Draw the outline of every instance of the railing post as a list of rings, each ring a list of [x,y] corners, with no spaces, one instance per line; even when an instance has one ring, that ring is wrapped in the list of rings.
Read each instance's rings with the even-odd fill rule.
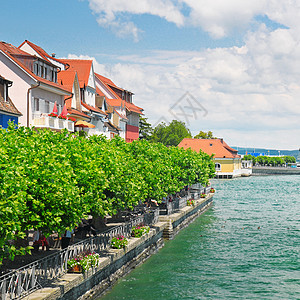
[[[31,276],[31,288],[33,289],[35,285],[35,266],[33,266]]]
[[[44,280],[47,281],[47,272],[48,266],[48,262],[46,259],[46,262],[44,264]]]
[[[64,263],[63,261],[64,265],[64,270],[67,270],[67,264],[69,256],[69,246],[66,250],[65,254],[66,254],[64,258]]]
[[[17,296],[20,296],[21,294],[21,274],[22,273],[18,272],[17,279],[17,288],[16,292]]]
[[[1,295],[1,299],[4,300],[6,299],[6,280],[7,279],[3,280],[2,284]]]

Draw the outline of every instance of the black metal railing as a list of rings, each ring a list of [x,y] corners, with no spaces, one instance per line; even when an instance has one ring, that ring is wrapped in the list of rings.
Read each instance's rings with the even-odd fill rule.
[[[191,199],[195,200],[200,198],[202,193],[207,194],[209,193],[211,188],[210,186],[204,187],[199,183],[190,186],[188,191],[184,190],[179,193],[179,194],[180,195],[167,197],[159,206],[160,210],[160,215],[169,215],[177,212],[184,207],[187,206],[187,200]]]
[[[18,299],[23,297],[40,288],[44,287],[55,279],[60,277],[67,272],[67,261],[84,251],[93,251],[98,253],[109,248],[113,237],[122,235],[128,238],[131,234],[132,227],[140,224],[144,224],[150,226],[154,224],[158,221],[159,211],[158,209],[152,209],[149,211],[144,213],[127,222],[94,236],[72,245],[65,249],[10,272],[0,277],[0,291],[2,300],[13,299]]]

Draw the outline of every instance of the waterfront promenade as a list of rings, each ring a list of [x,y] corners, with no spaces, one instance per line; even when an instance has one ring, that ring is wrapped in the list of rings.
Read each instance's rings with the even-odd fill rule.
[[[124,231],[124,225],[111,228],[112,232],[103,234],[99,236],[69,247],[68,249],[60,251],[56,255],[57,259],[52,255],[42,264],[34,263],[28,268],[18,270],[15,279],[18,285],[13,288],[14,293],[22,293],[22,289],[27,285],[38,284],[40,288],[31,294],[25,293],[27,299],[76,299],[88,292],[88,297],[94,294],[100,294],[113,285],[117,279],[126,274],[138,264],[142,262],[154,253],[164,245],[164,239],[172,239],[181,229],[185,227],[208,208],[212,202],[213,193],[207,194],[205,198],[200,198],[200,192],[194,194],[196,199],[191,206],[187,206],[187,200],[183,198],[185,205],[180,208],[173,205],[175,209],[168,214],[154,217],[150,232],[141,238],[135,238],[128,236],[129,243],[124,249],[116,250],[109,247],[110,236],[114,236],[121,233],[125,235]],[[101,255],[99,267],[91,269],[83,274],[73,274],[65,273],[66,263],[60,264],[61,259],[65,262],[83,249],[93,249]],[[7,290],[7,285],[11,283],[8,278],[5,284],[2,284],[2,299],[15,299],[14,294],[9,295],[4,291],[12,291],[11,289]],[[128,223],[125,228],[130,231],[134,223]],[[141,219],[136,219],[134,224],[141,222]],[[40,281],[43,277],[47,280]],[[105,245],[102,244],[105,239]]]

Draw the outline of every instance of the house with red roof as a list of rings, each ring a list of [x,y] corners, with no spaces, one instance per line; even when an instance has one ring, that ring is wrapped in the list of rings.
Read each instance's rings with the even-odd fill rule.
[[[66,71],[60,71],[58,74],[58,82],[66,88],[71,94],[71,96],[66,96],[64,100],[64,103],[67,109],[68,115],[69,116],[73,118],[77,121],[85,121],[89,122],[91,119],[91,117],[82,111],[82,107],[81,102],[79,81],[78,76],[76,71],[68,70]]]
[[[105,111],[96,106],[96,89],[94,69],[92,60],[68,59],[59,59],[67,66],[65,72],[76,72],[78,75],[79,84],[80,92],[80,99],[81,109],[83,113],[87,114],[90,118],[90,123],[95,126],[95,128],[91,128],[83,129],[90,135],[98,134],[96,135],[105,134],[105,136],[108,131],[105,125],[107,115]]]
[[[242,175],[242,170],[241,157],[238,153],[238,151],[230,147],[222,138],[214,139],[199,139],[185,138],[179,143],[178,147],[181,147],[185,149],[189,148],[197,152],[203,151],[209,155],[213,155],[214,163],[215,161],[216,177],[219,178],[233,178]]]
[[[7,128],[10,121],[15,122],[13,123],[18,124],[18,119],[21,115],[21,114],[17,109],[12,101],[9,96],[9,89],[12,85],[13,83],[0,75],[0,127],[5,128]]]
[[[20,50],[24,50],[35,56],[48,61],[54,65],[60,70],[58,73],[58,83],[65,87],[72,93],[73,97],[65,97],[65,101],[69,114],[77,120],[84,118],[83,114],[90,116],[89,122],[96,127],[93,129],[84,129],[90,134],[105,134],[109,139],[118,134],[128,142],[139,138],[139,117],[142,113],[143,109],[133,104],[132,101],[133,93],[116,86],[111,80],[99,74],[94,73],[94,69],[92,60],[71,59],[57,59],[54,54],[50,55],[42,48],[27,40],[25,40],[19,47]],[[70,90],[72,83],[68,82],[73,79],[76,81],[74,73],[75,71],[78,77],[80,92],[80,106],[74,95],[76,89]],[[79,111],[82,116],[77,116]]]
[[[96,83],[96,88],[99,93],[103,94],[106,99],[107,103],[112,109],[111,119],[114,124],[120,127],[122,133],[120,134],[127,142],[131,142],[139,138],[139,116],[143,113],[143,109],[137,106],[132,103],[133,93],[123,89],[117,86],[109,79],[99,74],[95,73]]]
[[[24,51],[8,43],[0,42],[0,63],[1,75],[11,80],[14,83],[10,89],[10,96],[13,100],[16,108],[21,114],[19,120],[20,124],[27,127],[32,126],[40,128],[49,128],[53,130],[60,130],[65,128],[70,131],[74,131],[74,122],[67,120],[55,118],[48,116],[56,105],[59,114],[62,110],[64,105],[64,97],[72,95],[67,89],[57,81],[57,73],[61,70],[50,61]]]
[[[27,51],[32,54],[47,60],[57,66],[60,70],[58,73],[58,83],[65,87],[73,95],[65,98],[65,103],[69,116],[76,119],[76,121],[86,121],[95,128],[87,128],[78,127],[75,129],[86,131],[88,135],[99,134],[104,134],[106,130],[105,123],[106,113],[97,107],[95,105],[95,97],[96,93],[95,84],[95,80],[93,64],[92,60],[68,59],[56,59],[54,54],[50,55],[41,47],[27,40],[25,40],[19,47],[19,48]]]
[[[26,52],[36,56],[49,62],[54,65],[55,65],[61,70],[65,70],[66,65],[59,60],[60,59],[55,58],[55,53],[53,53],[50,55],[42,48],[39,46],[27,40],[25,40],[18,48]]]

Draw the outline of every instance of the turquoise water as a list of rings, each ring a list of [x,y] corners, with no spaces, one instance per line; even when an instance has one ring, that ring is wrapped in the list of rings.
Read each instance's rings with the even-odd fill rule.
[[[216,189],[213,207],[188,227],[180,232],[172,241],[168,241],[160,251],[117,283],[111,291],[100,300],[117,299],[143,300],[166,299],[174,300],[179,299],[300,299],[300,176],[275,176],[257,177],[253,176],[248,178],[242,178],[231,180],[215,180],[211,183]]]

